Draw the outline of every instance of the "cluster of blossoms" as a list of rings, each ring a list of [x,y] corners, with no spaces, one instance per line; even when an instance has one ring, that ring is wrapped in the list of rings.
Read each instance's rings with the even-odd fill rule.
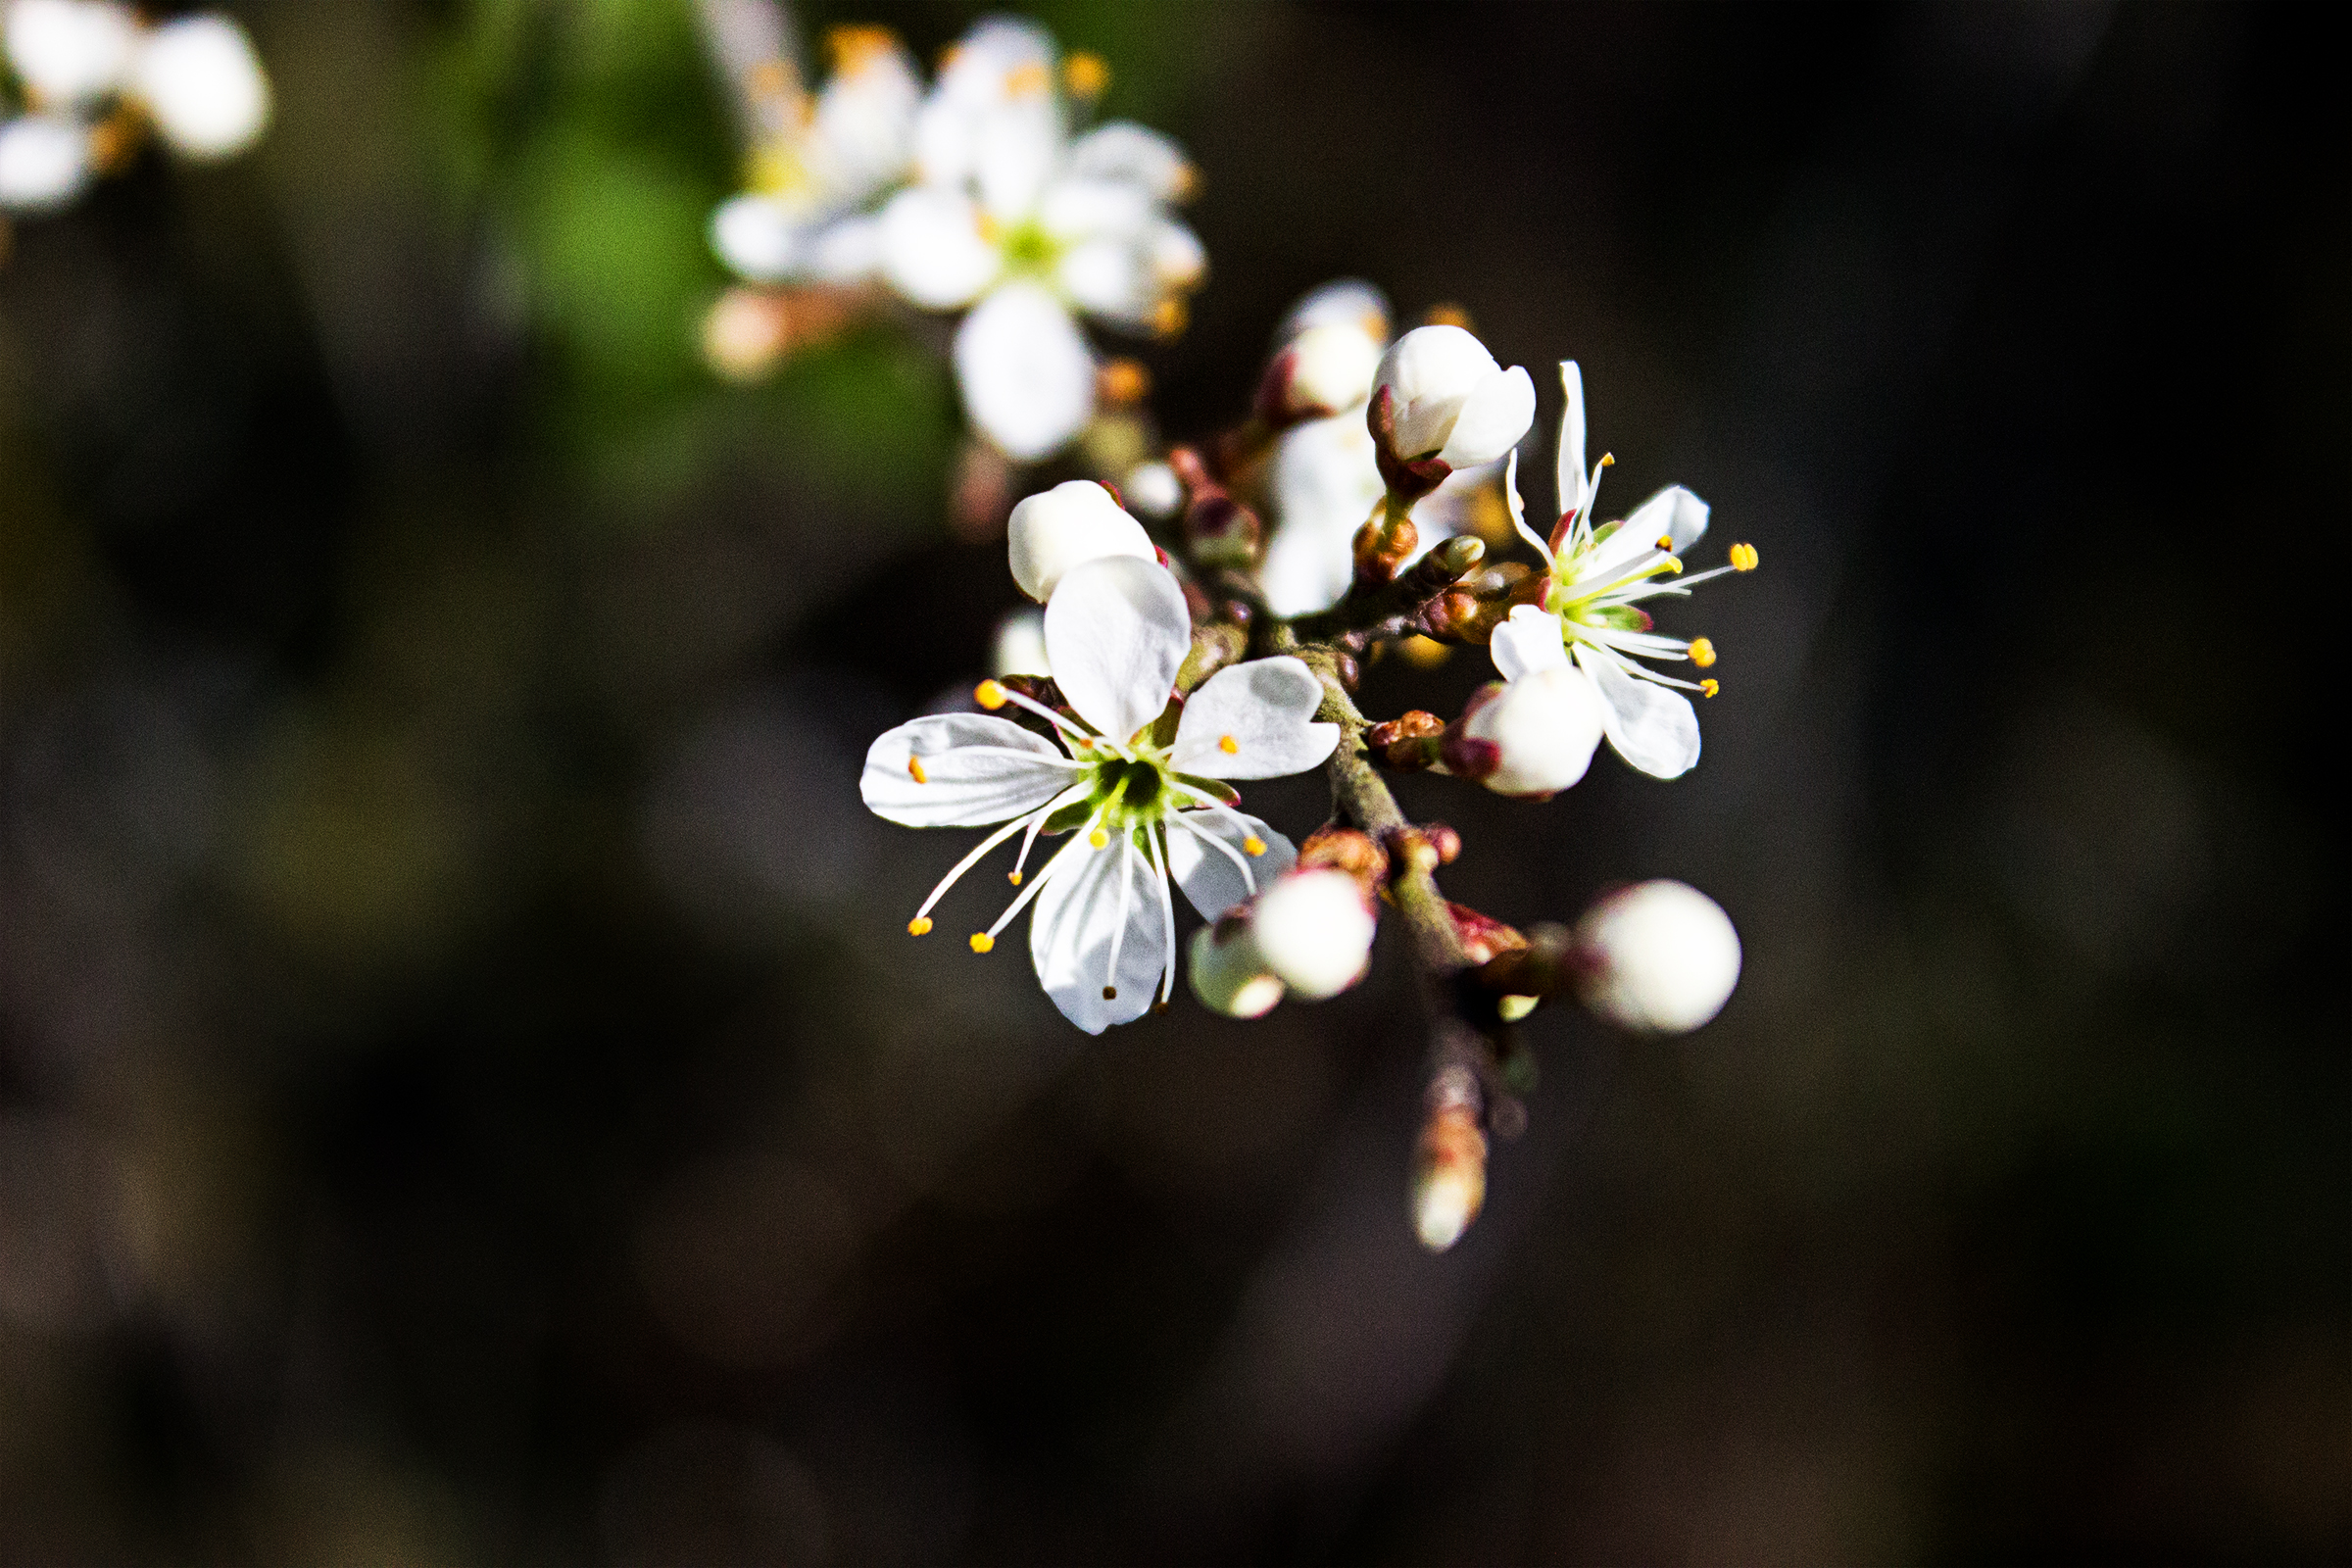
[[[811,94],[779,57],[752,74],[756,128],[748,189],[721,205],[710,223],[713,248],[745,284],[722,298],[705,327],[711,360],[733,375],[760,374],[796,341],[832,331],[865,306],[891,296],[921,311],[956,315],[952,363],[971,424],[1008,460],[1033,463],[1066,448],[1096,416],[1103,367],[1079,321],[1141,337],[1171,337],[1186,324],[1185,296],[1205,277],[1206,257],[1196,235],[1171,214],[1198,182],[1190,164],[1168,139],[1130,122],[1085,124],[1108,81],[1107,67],[1088,53],[1061,55],[1048,32],[1024,21],[989,19],[947,52],[927,91],[912,59],[886,29],[846,26],[829,35],[833,74]]]
[[[1204,267],[1200,243],[1168,214],[1194,178],[1172,144],[1131,123],[1079,124],[1108,73],[1027,24],[984,22],[946,55],[929,88],[896,39],[873,28],[836,31],[832,78],[810,95],[786,69],[768,73],[751,187],[714,217],[715,247],[743,279],[707,326],[715,362],[736,371],[766,365],[811,318],[890,300],[960,317],[948,351],[975,432],[1004,465],[1053,461],[1078,473],[1001,512],[1013,582],[1036,607],[1006,619],[973,710],[931,713],[887,731],[869,749],[860,789],[873,811],[904,826],[987,829],[912,912],[908,932],[929,935],[971,871],[1003,850],[1012,893],[969,927],[969,949],[985,956],[1025,909],[1038,982],[1067,1019],[1092,1034],[1172,1004],[1180,967],[1200,1004],[1237,1019],[1340,995],[1367,976],[1382,924],[1400,923],[1432,1013],[1430,1085],[1412,1193],[1415,1233],[1433,1250],[1452,1246],[1482,1207],[1489,1138],[1524,1123],[1521,1019],[1561,999],[1636,1034],[1688,1032],[1714,1017],[1737,985],[1740,943],[1720,906],[1681,882],[1651,882],[1607,893],[1575,923],[1516,927],[1444,898],[1435,877],[1464,847],[1453,827],[1406,819],[1385,775],[1429,770],[1518,800],[1543,801],[1582,780],[1603,741],[1635,770],[1669,780],[1699,761],[1695,695],[1715,696],[1713,644],[1657,630],[1650,612],[1710,578],[1758,564],[1745,543],[1715,569],[1685,572],[1709,508],[1678,485],[1607,522],[1596,510],[1609,456],[1589,464],[1582,372],[1564,361],[1551,525],[1531,525],[1518,487],[1518,452],[1536,420],[1537,388],[1525,368],[1502,366],[1452,310],[1397,334],[1384,296],[1358,280],[1315,290],[1285,318],[1245,415],[1207,441],[1170,447],[1140,413],[1143,380],[1118,392],[1079,322],[1144,334],[1172,332]],[[1388,648],[1415,656],[1484,646],[1497,674],[1449,718],[1418,710],[1375,722],[1354,702],[1363,665]],[[1238,784],[1317,769],[1331,781],[1331,817],[1297,841],[1243,808]],[[1176,889],[1203,922],[1182,937]]]
[[[204,13],[151,25],[131,7],[117,0],[7,0],[0,22],[10,91],[0,134],[0,208],[19,213],[52,212],[74,201],[95,176],[124,168],[150,132],[179,156],[198,162],[221,160],[247,149],[265,128],[270,110],[270,90],[251,41],[235,21]]]

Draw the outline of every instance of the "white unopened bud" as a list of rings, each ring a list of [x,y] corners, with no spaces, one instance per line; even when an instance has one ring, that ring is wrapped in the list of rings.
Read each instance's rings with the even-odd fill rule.
[[[1010,569],[1022,592],[1044,604],[1068,570],[1085,562],[1112,555],[1156,561],[1155,550],[1139,521],[1121,509],[1104,486],[1088,480],[1070,480],[1019,502],[1012,510],[1007,526]]]
[[[1218,923],[1202,927],[1193,937],[1188,974],[1195,995],[1212,1010],[1237,1018],[1255,1018],[1272,1009],[1286,993],[1283,981],[1267,969],[1247,922],[1237,921],[1227,924],[1220,940]]]
[[[1517,445],[1532,423],[1536,408],[1532,382],[1524,367],[1503,370],[1477,338],[1459,326],[1434,325],[1413,329],[1389,348],[1376,368],[1375,390],[1386,388],[1394,397],[1393,456],[1410,462],[1434,456],[1456,469],[1499,460]]]
[[[1462,718],[1461,731],[1470,741],[1494,748],[1480,757],[1478,765],[1493,764],[1479,779],[1491,790],[1509,796],[1545,796],[1576,784],[1585,774],[1603,733],[1603,702],[1582,671],[1562,665],[1534,671],[1482,693]]]
[[[207,14],[172,22],[149,32],[134,66],[134,85],[164,140],[184,157],[213,161],[239,153],[258,137],[270,116],[270,90],[250,39],[242,27],[225,17]]]
[[[5,41],[8,63],[30,95],[43,107],[72,107],[116,91],[129,67],[138,42],[137,21],[129,7],[107,0],[16,0],[6,8]]]
[[[1250,917],[1251,937],[1268,969],[1303,1000],[1323,1000],[1353,986],[1365,971],[1377,924],[1354,878],[1339,870],[1320,869],[1295,873],[1276,880],[1258,899]]]
[[[1164,462],[1153,461],[1136,465],[1120,482],[1122,493],[1129,507],[1137,515],[1158,521],[1166,521],[1174,516],[1185,499],[1183,486],[1173,468]]]
[[[1284,352],[1282,413],[1300,417],[1326,416],[1351,407],[1367,398],[1382,355],[1382,344],[1354,323],[1328,323],[1307,327]]]
[[[1579,990],[1589,1009],[1627,1029],[1656,1033],[1681,1033],[1699,1028],[1718,1013],[1735,990],[1742,959],[1738,935],[1728,916],[1712,899],[1678,880],[1653,880],[1605,896],[1587,912],[1577,929],[1574,950],[1583,972]]]
[[[0,207],[23,212],[48,211],[61,206],[79,193],[89,178],[93,162],[89,130],[76,121],[60,116],[29,114],[0,125]]]
[[[994,676],[1019,675],[1051,676],[1051,665],[1047,655],[1042,612],[1022,609],[1007,615],[998,625],[992,652],[991,672]]]
[[[1322,285],[1304,296],[1291,311],[1277,335],[1279,342],[1290,343],[1314,326],[1342,323],[1355,328],[1376,344],[1386,344],[1390,331],[1389,304],[1384,294],[1375,286],[1359,279],[1344,279]]]

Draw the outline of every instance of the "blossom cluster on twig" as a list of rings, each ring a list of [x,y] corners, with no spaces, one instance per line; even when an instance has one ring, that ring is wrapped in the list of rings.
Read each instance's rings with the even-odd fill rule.
[[[812,93],[780,62],[751,96],[753,185],[714,215],[713,244],[742,278],[706,323],[712,362],[732,375],[761,370],[828,323],[886,300],[957,317],[949,350],[971,427],[1013,490],[1045,459],[1087,475],[1035,490],[1003,515],[1010,574],[1037,609],[1006,621],[974,710],[935,713],[890,729],[870,747],[860,787],[873,811],[905,826],[989,828],[913,911],[907,930],[929,935],[992,853],[1009,853],[1008,893],[966,941],[985,956],[1025,909],[1038,982],[1068,1020],[1092,1034],[1172,1004],[1180,967],[1200,1004],[1239,1019],[1338,995],[1365,978],[1382,923],[1398,923],[1430,1020],[1429,1089],[1413,1182],[1413,1228],[1431,1250],[1450,1248],[1481,1210],[1490,1137],[1523,1125],[1528,1064],[1516,1028],[1534,1009],[1567,998],[1628,1031],[1674,1034],[1708,1022],[1738,982],[1740,944],[1722,908],[1683,883],[1655,881],[1608,893],[1574,924],[1512,925],[1444,898],[1435,874],[1463,851],[1458,831],[1405,818],[1386,775],[1419,769],[1538,803],[1583,779],[1602,742],[1636,770],[1671,780],[1700,759],[1695,696],[1716,695],[1713,643],[1661,632],[1651,612],[1708,579],[1758,564],[1744,542],[1712,570],[1685,571],[1709,523],[1706,504],[1675,485],[1609,522],[1596,511],[1608,455],[1589,464],[1583,375],[1565,361],[1550,526],[1529,522],[1516,469],[1537,404],[1528,370],[1500,365],[1454,311],[1396,335],[1379,290],[1351,279],[1314,291],[1283,322],[1242,417],[1200,441],[1170,446],[1142,407],[1149,382],[1100,360],[1080,323],[1141,334],[1176,330],[1206,258],[1170,210],[1196,182],[1175,145],[1140,125],[1087,122],[1109,73],[1030,24],[986,21],[949,51],[929,87],[896,38],[874,27],[836,30],[833,76]],[[1451,717],[1417,710],[1375,721],[1354,701],[1362,664],[1378,650],[1485,646],[1497,675]],[[1317,769],[1332,785],[1330,817],[1297,840],[1242,808],[1242,783]],[[1179,941],[1176,889],[1207,923]]]

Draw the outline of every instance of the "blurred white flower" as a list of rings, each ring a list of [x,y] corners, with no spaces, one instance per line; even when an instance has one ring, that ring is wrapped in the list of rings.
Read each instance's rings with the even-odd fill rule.
[[[108,0],[14,0],[7,8],[3,37],[8,63],[35,107],[57,111],[82,107],[121,89],[137,49],[140,27],[130,7]]]
[[[1151,461],[1131,468],[1121,482],[1122,492],[1129,507],[1139,515],[1157,521],[1172,519],[1186,499],[1182,484],[1172,467],[1164,462]]]
[[[1729,564],[1683,579],[1681,556],[1704,534],[1708,506],[1680,485],[1659,491],[1622,521],[1594,528],[1591,518],[1606,455],[1589,470],[1585,466],[1586,418],[1581,374],[1572,361],[1560,367],[1566,398],[1556,467],[1560,516],[1547,540],[1528,526],[1515,482],[1515,457],[1506,475],[1506,498],[1517,532],[1537,549],[1547,568],[1543,608],[1519,607],[1492,644],[1496,666],[1506,676],[1550,657],[1543,651],[1550,640],[1569,650],[1605,704],[1605,731],[1612,747],[1631,766],[1659,778],[1673,778],[1695,764],[1701,749],[1695,710],[1677,688],[1715,695],[1715,680],[1687,681],[1664,674],[1638,661],[1689,662],[1705,669],[1717,656],[1706,637],[1687,640],[1658,635],[1641,602],[1662,596],[1686,596],[1697,583],[1730,571],[1753,570],[1759,559],[1751,544],[1732,545]]]
[[[131,89],[143,103],[161,137],[178,154],[196,161],[221,160],[243,151],[260,136],[270,118],[272,97],[259,58],[244,28],[225,17],[208,14],[179,19],[152,29],[141,40],[132,69]]]
[[[1535,404],[1532,382],[1523,367],[1504,370],[1474,335],[1457,325],[1431,325],[1413,329],[1389,348],[1379,364],[1372,395],[1392,397],[1394,457],[1412,463],[1433,458],[1455,469],[1497,461],[1513,449],[1532,423]]]
[[[1019,706],[1052,723],[1061,747],[1008,720],[986,714],[936,714],[889,730],[869,749],[860,789],[870,809],[907,826],[1001,826],[956,866],[919,907],[908,931],[919,936],[933,928],[929,912],[958,878],[1015,833],[1025,837],[1011,879],[1019,883],[1030,846],[1049,827],[1072,836],[990,927],[969,939],[975,953],[991,952],[1000,931],[1034,899],[1030,953],[1041,983],[1065,1016],[1090,1033],[1132,1019],[1173,989],[1176,956],[1171,878],[1210,920],[1256,892],[1258,874],[1278,874],[1296,859],[1289,841],[1207,786],[1226,780],[1282,776],[1319,765],[1337,745],[1338,726],[1314,721],[1323,688],[1301,662],[1284,657],[1234,665],[1215,674],[1184,702],[1172,737],[1158,739],[1177,671],[1192,643],[1189,612],[1173,577],[1157,564],[1121,556],[1092,560],[1072,569],[1056,589],[1043,616],[1048,656],[1075,720],[992,681],[979,688],[983,707]]]
[[[1250,938],[1268,970],[1302,1000],[1324,1000],[1354,985],[1365,971],[1376,930],[1376,920],[1355,878],[1335,868],[1300,871],[1280,879],[1258,899],[1250,915]]]
[[[1729,917],[1713,900],[1678,880],[1654,880],[1617,891],[1599,900],[1578,924],[1573,951],[1581,969],[1580,993],[1588,1008],[1626,1029],[1654,1033],[1682,1033],[1701,1027],[1718,1013],[1735,990],[1741,964],[1740,941]]]
[[[85,187],[92,172],[91,130],[73,117],[31,113],[0,124],[0,207],[19,212],[50,211],[67,204]]]
[[[1217,920],[1199,929],[1192,940],[1188,977],[1195,995],[1210,1009],[1243,1020],[1261,1016],[1281,1002],[1287,990],[1282,980],[1271,972],[1250,935],[1250,923],[1243,919]]]
[[[833,74],[812,99],[787,78],[777,83],[776,131],[752,151],[752,187],[719,206],[711,220],[711,245],[729,268],[750,281],[853,282],[872,275],[880,260],[880,230],[868,208],[875,198],[905,178],[912,165],[914,117],[922,92],[913,62],[892,32],[877,26],[833,28],[826,40],[834,65]]]
[[[1041,603],[1049,601],[1064,575],[1078,564],[1105,556],[1133,557],[1150,563],[1156,560],[1155,550],[1141,524],[1121,508],[1103,485],[1089,480],[1070,480],[1020,501],[1013,509],[1007,522],[1008,560],[1012,575],[1024,594]]]
[[[1013,612],[1001,619],[993,640],[990,667],[993,676],[1024,675],[1052,677],[1051,660],[1046,647],[1042,612],[1030,609]]]
[[[978,24],[954,51],[915,120],[917,185],[894,196],[881,215],[879,241],[882,272],[898,293],[926,310],[973,309],[958,331],[956,364],[967,410],[977,428],[1018,461],[1042,459],[1073,438],[1093,416],[1095,357],[1071,318],[1082,316],[1130,331],[1166,334],[1182,326],[1183,297],[1203,276],[1206,259],[1197,238],[1168,213],[1194,183],[1190,166],[1172,143],[1140,125],[1112,122],[1071,139],[1053,39],[1033,24],[995,18]]]

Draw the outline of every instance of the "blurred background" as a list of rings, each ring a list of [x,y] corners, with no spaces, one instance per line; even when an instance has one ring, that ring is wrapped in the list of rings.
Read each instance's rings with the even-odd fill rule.
[[[1458,304],[1506,364],[1580,358],[1619,505],[1679,479],[1765,564],[1679,612],[1724,650],[1697,772],[1663,786],[1613,761],[1542,810],[1409,777],[1406,808],[1463,829],[1449,892],[1510,922],[1572,917],[1608,882],[1672,874],[1714,893],[1742,927],[1747,974],[1719,1022],[1678,1043],[1628,1043],[1565,1011],[1531,1024],[1544,1075],[1480,1224],[1451,1255],[1423,1255],[1404,1219],[1423,1043],[1398,952],[1356,993],[1243,1025],[1180,1005],[1092,1043],[1059,1021],[1025,968],[902,934],[961,837],[888,829],[857,800],[865,742],[980,672],[1012,589],[998,543],[955,538],[944,519],[959,418],[935,339],[881,323],[739,389],[701,366],[696,323],[725,282],[703,234],[739,153],[686,0],[281,1],[241,7],[275,82],[278,118],[254,156],[200,172],[150,155],[63,216],[18,221],[0,274],[0,1561],[660,1563],[2344,1560],[2352,1550],[2352,1093],[2342,1007],[2341,789],[2323,784],[2324,643],[2352,487],[2352,116],[2323,12],[2249,6],[1540,7],[1042,4],[1036,14],[1114,69],[1106,110],[1168,129],[1197,157],[1211,275],[1185,338],[1145,352],[1170,430],[1199,436],[1241,414],[1282,309],[1333,275],[1375,279],[1405,314]],[[1488,672],[1480,656],[1369,672],[1367,708],[1452,707]],[[927,60],[976,9],[808,4],[802,23],[888,22]],[[1250,798],[1296,834],[1322,815],[1311,777]]]

